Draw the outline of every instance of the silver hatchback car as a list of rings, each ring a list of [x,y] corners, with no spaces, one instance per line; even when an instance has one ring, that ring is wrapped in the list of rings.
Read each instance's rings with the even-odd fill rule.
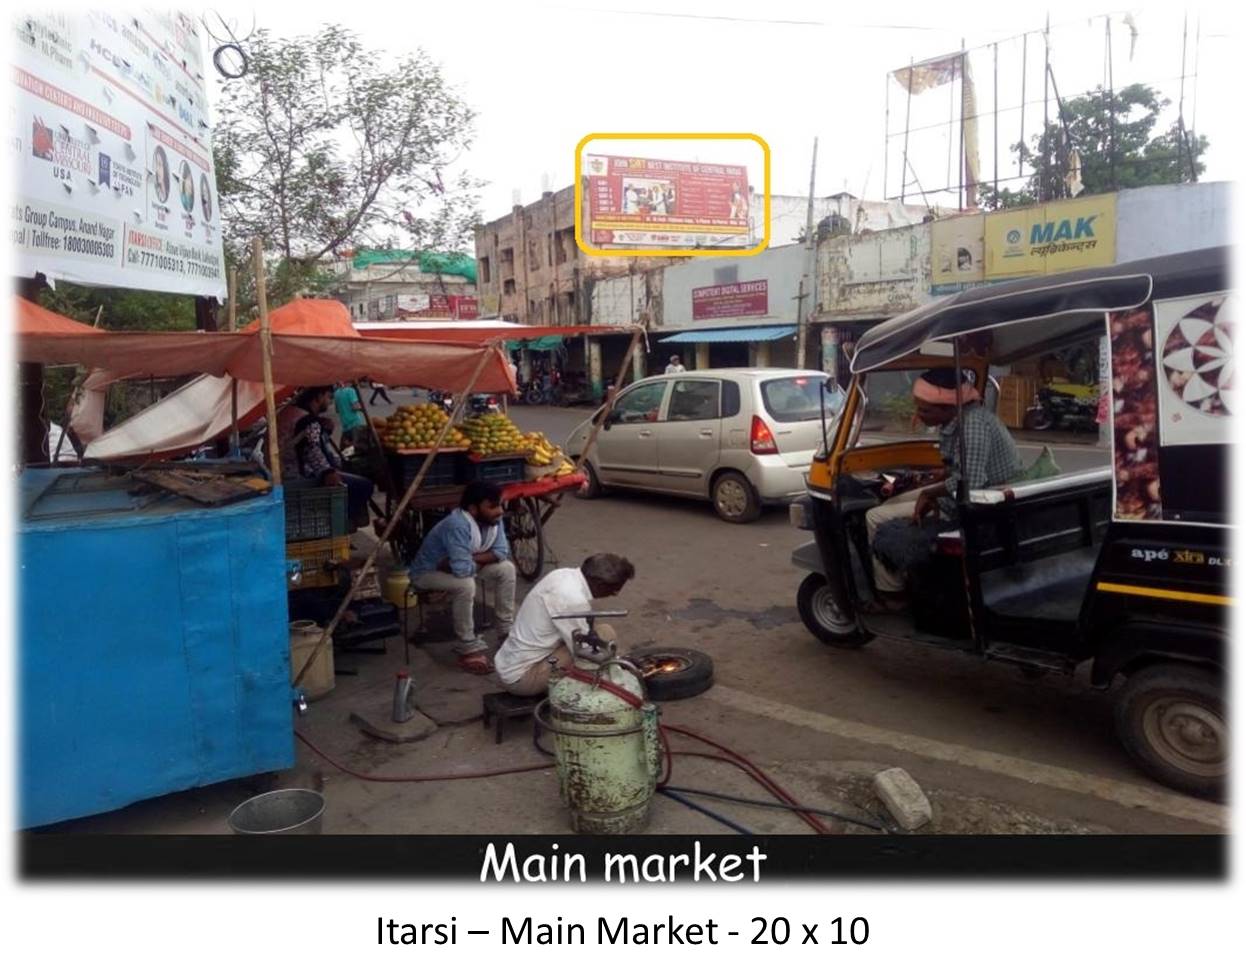
[[[643,379],[622,390],[587,459],[589,483],[583,495],[592,497],[611,487],[626,487],[710,500],[720,518],[739,524],[757,519],[764,504],[785,504],[803,495],[812,455],[824,439],[820,419],[825,404],[828,426],[832,420],[832,398],[822,394],[827,375],[816,371],[763,368],[692,371]],[[578,460],[602,408],[572,431],[566,446],[567,453]]]

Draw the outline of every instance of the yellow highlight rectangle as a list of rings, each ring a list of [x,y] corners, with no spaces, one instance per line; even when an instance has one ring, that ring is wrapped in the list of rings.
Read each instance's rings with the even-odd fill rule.
[[[771,233],[771,194],[770,190],[771,170],[770,148],[764,139],[752,133],[590,133],[578,143],[575,152],[575,219],[574,232],[577,245],[584,254],[601,258],[618,258],[623,256],[644,257],[743,257],[758,255],[768,247]],[[745,249],[601,249],[585,244],[583,232],[583,202],[582,163],[585,146],[592,140],[693,140],[702,139],[735,140],[747,139],[756,142],[763,151],[764,236],[757,246]]]

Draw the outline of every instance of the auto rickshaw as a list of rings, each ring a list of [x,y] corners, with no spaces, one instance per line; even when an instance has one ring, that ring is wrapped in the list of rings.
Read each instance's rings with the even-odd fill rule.
[[[796,596],[802,621],[814,636],[833,647],[855,647],[882,636],[962,651],[981,658],[1019,665],[1027,674],[1054,671],[1070,674],[1088,660],[1090,684],[1112,692],[1118,736],[1129,754],[1153,779],[1187,792],[1212,797],[1222,793],[1228,771],[1227,688],[1230,595],[1229,472],[1234,404],[1232,295],[1228,291],[1228,249],[1210,249],[972,289],[870,328],[855,346],[848,389],[833,391],[838,420],[812,461],[806,499],[793,508],[793,522],[814,532],[814,540],[793,552],[793,564],[808,572]],[[869,604],[875,577],[864,515],[893,488],[916,484],[947,463],[930,435],[872,438],[865,420],[871,405],[895,399],[923,369],[948,365],[984,394],[991,379],[1051,349],[1103,339],[1111,346],[1107,418],[1113,441],[1100,466],[1063,466],[1059,472],[1006,485],[972,489],[956,480],[955,524],[936,533],[908,576],[909,608],[888,614]],[[970,395],[957,395],[958,419]]]

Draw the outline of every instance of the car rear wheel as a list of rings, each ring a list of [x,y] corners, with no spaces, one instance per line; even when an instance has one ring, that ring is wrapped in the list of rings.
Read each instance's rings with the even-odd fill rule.
[[[1116,698],[1115,712],[1118,735],[1126,750],[1149,775],[1168,786],[1199,796],[1218,798],[1223,794],[1227,777],[1229,737],[1221,680],[1212,672],[1181,664],[1166,663],[1143,668],[1130,676]]]
[[[757,493],[746,477],[736,471],[727,471],[715,480],[712,490],[712,500],[715,511],[721,519],[734,523],[746,523],[756,520],[761,514],[761,505]]]
[[[864,643],[868,638],[858,625],[854,617],[842,610],[835,600],[825,576],[811,572],[802,582],[797,593],[798,612],[806,628],[824,644],[842,647],[855,647]]]

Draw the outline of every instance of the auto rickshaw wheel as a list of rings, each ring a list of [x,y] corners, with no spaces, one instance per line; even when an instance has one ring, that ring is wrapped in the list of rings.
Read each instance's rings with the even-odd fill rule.
[[[859,646],[869,639],[857,623],[855,618],[841,610],[834,598],[825,576],[811,572],[801,583],[797,595],[798,612],[806,628],[820,641],[829,645],[849,648]]]
[[[1229,737],[1221,679],[1211,671],[1181,664],[1165,663],[1144,668],[1131,675],[1117,696],[1115,712],[1118,735],[1126,750],[1149,775],[1168,786],[1202,797],[1220,798],[1227,782]]]

